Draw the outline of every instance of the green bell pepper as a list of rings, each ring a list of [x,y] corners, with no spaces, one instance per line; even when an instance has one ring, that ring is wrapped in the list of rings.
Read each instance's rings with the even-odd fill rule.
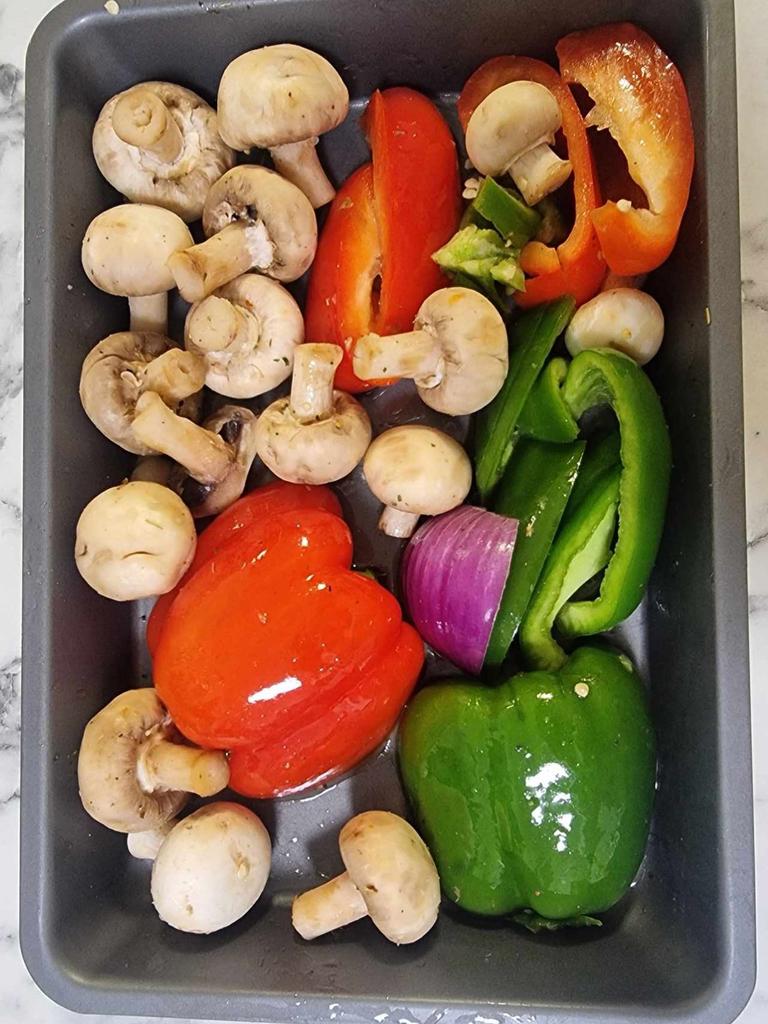
[[[475,439],[475,477],[481,499],[486,502],[499,482],[509,461],[518,436],[518,420],[556,341],[567,325],[575,307],[573,299],[567,296],[528,311],[520,316],[510,330],[509,368],[504,384],[496,398],[477,415]]]
[[[517,445],[500,484],[492,506],[493,511],[519,520],[518,532],[506,585],[493,627],[485,659],[486,667],[497,667],[502,664],[528,606],[574,486],[585,449],[585,443],[577,441],[567,444],[552,444],[524,438]]]
[[[484,227],[489,224],[496,230],[504,241],[519,251],[540,229],[542,222],[542,216],[532,208],[526,205],[517,193],[500,185],[492,177],[487,177],[482,180],[478,193],[467,209],[464,222]]]
[[[466,680],[436,683],[418,693],[406,710],[399,731],[399,759],[402,778],[419,827],[435,859],[446,896],[466,910],[485,915],[518,914],[517,920],[533,929],[600,922],[590,917],[613,906],[627,890],[641,863],[647,839],[655,785],[655,744],[644,689],[627,657],[602,647],[578,648],[560,671],[520,674],[493,688]]]
[[[518,421],[518,430],[520,435],[557,443],[565,443],[573,441],[578,437],[579,431],[578,425],[565,402],[562,391],[568,370],[568,362],[564,359],[559,357],[550,360],[543,368],[530,393]]]

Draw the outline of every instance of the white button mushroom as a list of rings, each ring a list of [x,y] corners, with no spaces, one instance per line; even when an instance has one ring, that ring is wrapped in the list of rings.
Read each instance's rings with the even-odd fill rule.
[[[508,370],[508,341],[504,321],[493,303],[477,292],[462,286],[437,290],[423,302],[416,317],[413,331],[386,337],[370,334],[359,339],[354,347],[353,360],[354,371],[363,381],[391,377],[406,377],[414,380],[421,398],[432,409],[455,416],[474,413],[489,403],[501,389]]]
[[[127,846],[129,854],[136,859],[151,860],[155,859],[164,841],[177,822],[177,818],[171,818],[166,822],[150,830],[127,833]]]
[[[215,181],[235,163],[235,154],[222,139],[218,130],[216,112],[197,94],[176,84],[159,81],[146,81],[115,95],[102,108],[94,128],[92,141],[95,160],[103,176],[131,202],[151,204],[166,208],[188,222],[200,219],[207,193]]]
[[[348,92],[340,76],[327,60],[315,52],[295,44],[277,44],[250,51],[233,60],[224,71],[220,82],[217,101],[221,135],[233,148],[247,152],[254,146],[269,149],[277,170],[305,193],[315,208],[323,206],[333,198],[335,190],[325,174],[316,153],[317,137],[340,124],[347,115],[349,104]]]
[[[194,303],[253,268],[282,282],[291,282],[302,276],[313,262],[317,241],[317,225],[314,210],[302,191],[276,173],[260,166],[245,165],[232,168],[217,181],[208,194],[203,213],[203,227],[208,241],[171,255],[168,266],[183,297]]]
[[[148,332],[117,332],[100,341],[85,358],[82,368],[79,389],[81,402],[88,417],[105,436],[126,450],[138,455],[148,455],[155,451],[136,436],[132,427],[136,406],[141,395],[151,391],[175,411],[186,414],[185,401],[200,391],[205,382],[206,366],[202,357],[175,347],[171,341],[162,335]]]
[[[436,515],[451,510],[462,503],[471,488],[472,468],[466,452],[456,441],[437,429],[421,425],[404,425],[387,430],[378,436],[369,447],[363,463],[363,471],[370,490],[385,506],[379,521],[379,528],[389,536],[404,538],[411,535],[421,515]]]
[[[167,330],[167,292],[174,287],[174,279],[166,264],[171,254],[191,247],[193,239],[185,223],[174,213],[158,206],[126,204],[104,211],[92,220],[84,236],[81,251],[82,265],[90,281],[98,288],[110,294],[129,298],[130,330],[135,331],[149,331],[165,334]]]
[[[423,937],[434,925],[438,916],[440,900],[439,876],[430,852],[416,831],[401,817],[387,811],[368,811],[354,817],[343,826],[339,838],[339,848],[346,871],[330,881],[295,898],[292,909],[293,926],[303,938],[310,940],[368,916],[389,941],[399,945],[412,943]]]
[[[89,815],[104,826],[118,832],[135,833],[159,828],[178,813],[191,793],[210,797],[225,788],[229,780],[229,764],[221,751],[204,750],[177,742],[178,736],[162,704],[152,688],[129,690],[118,696],[92,718],[84,730],[78,757],[78,779],[81,801]]]
[[[100,493],[88,503],[79,518],[76,529],[75,558],[78,570],[85,581],[102,596],[118,601],[136,600],[166,593],[177,584],[191,563],[196,547],[196,532],[191,514],[177,494],[160,484],[140,481],[129,481]]]
[[[225,928],[241,918],[255,905],[264,890],[271,868],[271,845],[268,832],[258,816],[245,807],[229,802],[217,802],[201,808],[177,824],[162,845],[153,864],[151,883],[152,900],[161,919],[174,928],[196,934],[208,934]]]
[[[215,392],[231,398],[252,398],[271,390],[289,377],[292,371],[295,347],[303,342],[304,326],[301,310],[289,292],[277,282],[257,274],[249,273],[239,277],[191,307],[186,320],[185,333],[186,349],[204,358],[207,366],[206,385]]]
[[[530,81],[514,81],[494,90],[475,109],[467,125],[465,142],[469,161],[484,175],[499,176],[509,173],[528,204],[533,205],[563,184],[571,174],[572,168],[569,160],[562,160],[550,147],[561,124],[560,108],[553,94],[541,84]]]
[[[608,347],[622,352],[634,359],[640,365],[644,365],[657,353],[664,336],[664,318],[660,306],[651,295],[633,288],[616,288],[599,294],[578,309],[569,324],[565,334],[565,343],[570,355],[575,356],[584,349]]]
[[[246,408],[227,404],[219,409],[202,424],[204,430],[220,437],[232,449],[233,457],[226,474],[218,483],[203,484],[190,476],[179,482],[179,490],[184,501],[190,508],[194,517],[199,518],[217,515],[239,498],[243,493],[250,470],[256,455],[256,415]]]
[[[333,377],[343,354],[339,346],[326,344],[303,344],[296,349],[290,398],[278,399],[262,412],[256,427],[257,452],[264,463],[278,478],[295,483],[322,484],[337,481],[351,472],[359,462],[369,445],[372,433],[369,419],[361,405],[348,394],[333,389]]]

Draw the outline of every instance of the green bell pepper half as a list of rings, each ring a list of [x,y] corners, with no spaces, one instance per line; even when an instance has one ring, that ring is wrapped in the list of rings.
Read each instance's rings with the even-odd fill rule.
[[[507,467],[493,502],[492,511],[519,520],[518,532],[506,585],[493,626],[485,658],[485,666],[493,668],[501,665],[516,634],[528,606],[574,486],[585,449],[585,443],[577,441],[567,444],[552,444],[525,438],[520,440]]]
[[[575,307],[573,299],[567,296],[528,311],[520,316],[510,330],[509,369],[502,388],[494,400],[477,414],[475,438],[475,478],[482,501],[486,503],[501,479],[516,443],[518,421],[534,386],[555,343],[569,322]]]
[[[627,656],[600,647],[586,646],[578,649],[558,672],[521,673],[492,688],[465,679],[434,684],[420,691],[407,708],[399,730],[399,763],[404,784],[420,830],[432,852],[447,897],[466,910],[485,915],[517,914],[517,920],[531,928],[600,922],[590,918],[616,904],[631,883],[643,858],[655,789],[655,742],[644,689]]]

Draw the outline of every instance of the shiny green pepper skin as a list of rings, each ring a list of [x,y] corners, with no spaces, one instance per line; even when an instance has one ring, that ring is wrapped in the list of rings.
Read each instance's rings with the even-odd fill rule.
[[[621,898],[636,874],[645,850],[655,787],[655,742],[644,689],[628,658],[607,648],[587,646],[577,649],[559,671],[518,674],[494,688],[467,680],[437,683],[422,690],[409,705],[400,726],[399,751],[401,775],[419,827],[435,859],[445,894],[463,909],[488,916],[527,911],[553,922],[576,923],[568,920],[605,911]]]

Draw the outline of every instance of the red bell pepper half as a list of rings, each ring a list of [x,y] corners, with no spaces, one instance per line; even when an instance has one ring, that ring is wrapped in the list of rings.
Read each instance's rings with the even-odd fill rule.
[[[489,60],[474,72],[467,81],[458,100],[459,119],[465,131],[473,111],[493,90],[517,80],[534,81],[546,87],[555,96],[561,111],[563,135],[566,143],[568,157],[573,167],[574,223],[569,236],[556,249],[539,242],[530,242],[521,253],[521,267],[528,276],[525,291],[515,294],[515,303],[525,308],[571,294],[579,305],[598,293],[606,272],[606,268],[591,218],[600,200],[586,129],[580,111],[569,89],[556,71],[544,62],[529,57],[501,56]]]
[[[413,628],[403,623],[399,603],[386,589],[362,574],[351,571],[352,545],[349,530],[335,510],[307,506],[277,512],[273,494],[260,508],[252,508],[242,529],[222,529],[223,541],[185,580],[168,608],[156,642],[153,667],[156,690],[182,733],[202,746],[230,750],[231,786],[243,795],[264,798],[295,792],[346,772],[381,743],[392,728],[419,675],[424,659],[423,643]]]
[[[594,211],[592,217],[608,267],[618,275],[637,275],[651,271],[665,261],[674,246],[688,199],[694,160],[694,144],[690,110],[684,83],[677,68],[649,35],[632,23],[619,23],[573,33],[561,39],[556,48],[564,80],[584,87],[595,104],[585,119],[588,126],[607,128],[626,158],[629,175],[644,193],[648,209],[636,208],[625,195],[609,196],[609,201]]]
[[[351,353],[355,340],[366,333],[392,334],[409,330],[424,298],[447,283],[430,256],[456,232],[461,211],[459,179],[455,146],[449,127],[431,100],[411,89],[400,87],[374,92],[362,121],[371,149],[372,161],[355,171],[335,196],[321,235],[310,278],[305,314],[306,341],[335,343],[344,346],[345,355],[334,380],[339,389],[358,392],[386,382],[362,382],[352,372]]]

